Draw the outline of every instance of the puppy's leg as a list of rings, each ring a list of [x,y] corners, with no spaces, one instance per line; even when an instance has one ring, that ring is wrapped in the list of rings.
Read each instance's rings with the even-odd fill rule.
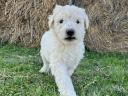
[[[63,64],[52,64],[50,65],[51,71],[52,73],[55,78],[55,81],[57,85],[61,96],[76,96],[76,94],[72,83],[71,78],[69,74],[65,65]]]
[[[72,66],[72,68],[68,69],[69,75],[72,76],[72,73],[73,75],[75,68],[76,70],[77,65],[73,65],[75,66]]]
[[[43,62],[43,67],[38,71],[41,73],[48,73],[49,71],[49,66],[48,62],[44,56],[42,55],[41,55]]]
[[[74,70],[72,69],[69,70],[69,74],[71,77],[74,72]]]

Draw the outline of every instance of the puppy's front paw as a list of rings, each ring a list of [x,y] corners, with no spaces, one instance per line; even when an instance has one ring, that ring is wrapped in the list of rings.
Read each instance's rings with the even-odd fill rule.
[[[38,71],[41,73],[48,73],[49,71],[49,69],[44,67],[43,67]]]
[[[65,94],[60,94],[60,96],[78,96],[74,93],[69,94],[71,93],[67,94],[69,93],[67,93]]]

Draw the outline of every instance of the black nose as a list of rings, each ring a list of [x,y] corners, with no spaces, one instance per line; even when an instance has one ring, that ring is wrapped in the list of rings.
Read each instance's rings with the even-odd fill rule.
[[[70,35],[70,37],[74,35],[74,30],[70,29],[71,30],[67,30],[66,32],[69,37]]]

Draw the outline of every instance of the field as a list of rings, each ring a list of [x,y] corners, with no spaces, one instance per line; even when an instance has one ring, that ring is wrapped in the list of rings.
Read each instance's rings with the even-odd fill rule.
[[[53,76],[49,74],[42,74],[38,72],[42,65],[42,62],[39,55],[39,49],[37,48],[33,49],[25,48],[21,46],[12,44],[13,45],[5,44],[1,44],[0,47],[0,96],[59,96],[56,84],[55,84]],[[72,77],[76,92],[77,92],[78,96],[128,96],[128,54],[112,53],[100,53],[89,51],[85,53],[85,57],[81,62],[79,66],[76,70]]]

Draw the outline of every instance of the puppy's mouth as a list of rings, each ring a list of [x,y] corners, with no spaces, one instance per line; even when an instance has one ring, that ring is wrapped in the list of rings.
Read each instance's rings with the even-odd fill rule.
[[[74,37],[66,37],[65,40],[70,41],[76,40],[76,38]]]

